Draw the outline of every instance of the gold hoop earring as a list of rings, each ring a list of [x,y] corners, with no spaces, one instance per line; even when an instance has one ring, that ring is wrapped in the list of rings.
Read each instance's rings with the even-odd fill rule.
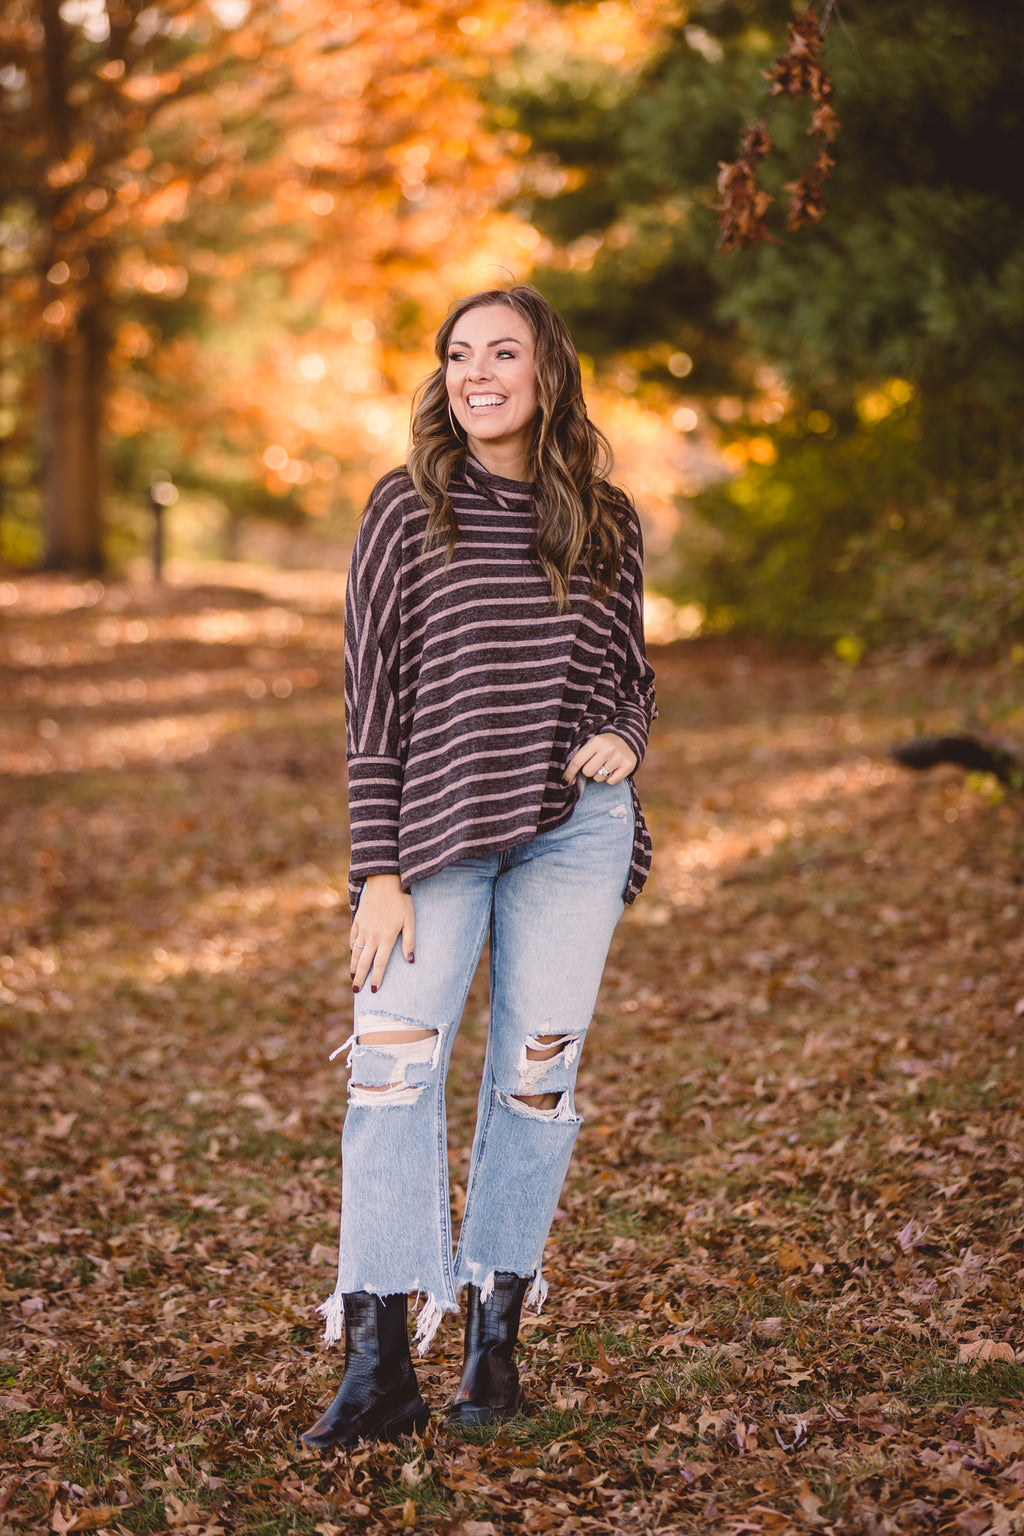
[[[451,401],[449,397],[447,406],[450,423],[454,434],[457,440],[464,444],[467,440],[466,436],[461,432],[452,410]]]

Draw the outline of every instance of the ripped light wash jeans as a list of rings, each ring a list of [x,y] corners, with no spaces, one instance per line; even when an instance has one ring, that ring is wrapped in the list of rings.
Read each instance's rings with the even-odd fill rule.
[[[426,1299],[418,1317],[417,1344],[425,1352],[444,1312],[458,1311],[457,1290],[472,1282],[487,1296],[496,1271],[534,1277],[529,1299],[539,1310],[548,1289],[541,1275],[543,1250],[581,1122],[572,1100],[581,1047],[590,1022],[612,933],[621,913],[632,853],[633,813],[629,782],[609,786],[586,779],[570,821],[500,854],[459,861],[413,887],[416,961],[407,963],[396,944],[376,995],[365,986],[355,1000],[355,1026],[349,1045],[349,1099],[342,1139],[342,1195],[339,1271],[335,1292],[321,1308],[328,1343],[343,1337],[343,1294],[420,1292]],[[458,1252],[452,1257],[444,1085],[453,1041],[485,941],[490,938],[490,1011],[487,1046]],[[361,1039],[375,1030],[431,1030],[424,1040],[374,1046]],[[559,1095],[551,1110],[527,1105],[520,1096]],[[557,1054],[538,1060],[537,1053],[558,1046]]]

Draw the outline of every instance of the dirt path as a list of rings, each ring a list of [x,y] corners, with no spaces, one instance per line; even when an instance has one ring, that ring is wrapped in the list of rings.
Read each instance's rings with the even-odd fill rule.
[[[313,1308],[332,1285],[344,1072],[326,1056],[348,1033],[339,583],[246,572],[160,592],[37,579],[0,584],[0,1024],[4,1169],[0,1229],[5,1340],[0,1385],[0,1531],[349,1532],[842,1532],[1024,1532],[1024,1198],[1021,1024],[1024,1020],[1024,812],[949,769],[914,778],[887,763],[884,748],[917,721],[936,729],[981,706],[1024,736],[1019,677],[949,673],[854,674],[723,643],[679,644],[657,653],[661,713],[641,782],[658,849],[652,886],[620,925],[579,1083],[585,1128],[548,1249],[549,1306],[524,1329],[524,1365],[540,1414],[495,1437],[466,1439],[433,1425],[423,1440],[324,1462],[294,1450],[294,1435],[329,1397],[340,1362],[320,1346]],[[487,1002],[478,977],[454,1058],[449,1106],[456,1214],[467,1154]],[[421,1372],[426,1395],[441,1405],[455,1382],[460,1330],[446,1326]]]

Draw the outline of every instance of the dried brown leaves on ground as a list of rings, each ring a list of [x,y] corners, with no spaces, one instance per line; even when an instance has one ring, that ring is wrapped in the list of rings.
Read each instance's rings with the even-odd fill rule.
[[[840,676],[823,665],[701,642],[658,652],[662,712],[642,779],[659,853],[651,888],[620,925],[579,1083],[585,1125],[549,1247],[550,1304],[524,1328],[523,1364],[538,1414],[492,1436],[461,1437],[434,1421],[424,1438],[323,1460],[295,1449],[295,1436],[331,1396],[340,1358],[320,1345],[314,1307],[332,1285],[343,1072],[326,1057],[348,1034],[339,592],[334,584],[250,574],[153,590],[32,579],[1,587],[5,781],[0,853],[3,1138],[0,1530],[219,1533],[543,1532],[1010,1533],[1024,1530],[1024,1337],[1021,1333],[1023,1126],[1019,1040],[1024,1010],[1024,816],[951,768],[911,777],[883,756],[912,720],[946,730],[966,708],[1012,700],[1013,677],[923,672]],[[453,1064],[449,1110],[455,1202],[464,1176],[487,1003],[478,979]],[[425,1393],[440,1407],[457,1379],[460,1328],[447,1324],[421,1372]]]

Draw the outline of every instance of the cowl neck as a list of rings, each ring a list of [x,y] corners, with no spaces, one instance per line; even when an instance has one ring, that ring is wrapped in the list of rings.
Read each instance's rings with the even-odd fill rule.
[[[534,482],[509,479],[495,474],[485,468],[477,459],[467,452],[465,457],[463,473],[472,484],[487,491],[498,499],[501,504],[506,505],[502,499],[502,493],[514,495],[520,497],[533,492]]]

